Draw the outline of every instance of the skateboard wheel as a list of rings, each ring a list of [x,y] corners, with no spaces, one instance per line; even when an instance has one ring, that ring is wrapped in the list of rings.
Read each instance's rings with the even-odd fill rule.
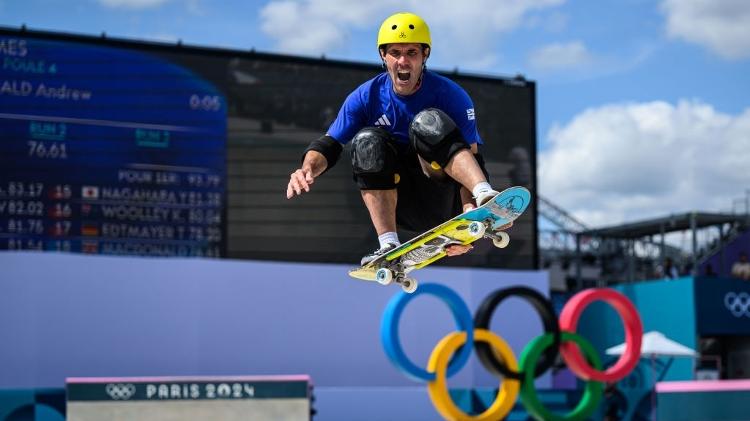
[[[510,241],[509,235],[505,232],[504,231],[500,231],[495,234],[500,238],[493,238],[493,242],[494,246],[501,249],[507,247]]]
[[[402,290],[405,292],[410,294],[415,292],[417,290],[418,284],[417,280],[413,278],[407,277],[405,277],[402,281]]]
[[[376,273],[376,281],[383,285],[388,285],[392,283],[394,277],[393,275],[393,271],[387,268],[379,268]]]
[[[484,234],[486,229],[486,227],[483,223],[476,221],[474,221],[470,223],[468,228],[469,234],[473,237],[477,238],[481,238]]]

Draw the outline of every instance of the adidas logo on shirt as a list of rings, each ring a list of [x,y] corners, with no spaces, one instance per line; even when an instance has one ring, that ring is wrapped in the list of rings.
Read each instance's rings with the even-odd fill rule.
[[[376,126],[390,126],[392,125],[390,121],[388,119],[385,113],[373,124]]]

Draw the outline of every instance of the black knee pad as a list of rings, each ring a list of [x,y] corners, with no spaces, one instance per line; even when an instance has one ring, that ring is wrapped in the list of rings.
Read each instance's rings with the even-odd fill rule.
[[[444,167],[455,153],[463,149],[469,148],[459,129],[451,118],[441,110],[434,108],[429,108],[417,114],[412,121],[409,128],[409,135],[412,146],[420,156],[433,166],[437,165]]]
[[[395,188],[396,182],[397,153],[393,143],[394,141],[389,133],[382,128],[366,127],[359,131],[353,138],[351,153],[354,178],[361,190],[362,189],[386,190]]]

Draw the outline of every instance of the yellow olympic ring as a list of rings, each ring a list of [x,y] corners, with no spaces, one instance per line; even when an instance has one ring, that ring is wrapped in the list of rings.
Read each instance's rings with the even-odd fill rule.
[[[450,396],[446,383],[447,379],[446,375],[448,363],[457,349],[466,343],[467,332],[452,332],[444,337],[432,351],[427,367],[427,371],[435,373],[435,380],[428,382],[428,393],[437,411],[446,419],[461,421],[465,420],[484,421],[499,420],[503,418],[512,410],[520,389],[520,381],[506,377],[501,383],[498,393],[492,405],[484,412],[475,416],[467,414],[457,407]],[[511,348],[502,338],[492,332],[485,329],[474,329],[474,341],[488,343],[498,357],[504,361],[511,370],[518,371],[518,364]]]

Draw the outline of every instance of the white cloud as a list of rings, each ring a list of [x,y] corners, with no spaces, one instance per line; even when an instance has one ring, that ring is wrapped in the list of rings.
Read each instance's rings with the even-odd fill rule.
[[[573,69],[586,66],[593,61],[593,57],[584,44],[580,41],[574,41],[566,43],[554,43],[539,48],[531,52],[528,57],[529,65],[536,70],[543,71],[551,71],[567,69]]]
[[[590,226],[603,226],[690,210],[726,211],[731,209],[733,198],[742,196],[750,181],[747,168],[750,163],[750,107],[738,115],[729,115],[718,112],[710,105],[694,100],[682,100],[675,105],[660,101],[644,103],[616,104],[585,110],[566,125],[553,127],[548,134],[550,148],[540,153],[539,178],[540,192]]]
[[[569,16],[566,14],[557,12],[552,14],[545,20],[543,28],[550,32],[561,32],[568,28],[569,24]]]
[[[466,65],[491,67],[497,60],[492,54],[498,44],[498,36],[519,27],[532,12],[549,8],[562,4],[565,0],[532,0],[522,1],[470,0],[458,3],[453,0],[436,0],[430,3],[416,0],[399,1],[395,0],[372,1],[368,0],[355,0],[347,2],[345,7],[337,0],[273,0],[260,9],[261,27],[265,34],[276,40],[278,48],[285,52],[315,55],[322,53],[335,56],[337,49],[351,42],[351,31],[366,31],[372,41],[363,47],[374,49],[377,31],[380,24],[388,15],[400,11],[411,11],[423,17],[429,24],[435,48],[433,59],[442,60],[443,56],[452,58],[447,66],[459,65],[462,69]]]
[[[201,0],[187,0],[186,4],[186,8],[189,13],[194,16],[206,16],[207,12],[206,11],[206,7],[203,5]]]
[[[529,17],[524,24],[525,28],[532,30],[543,30],[552,33],[558,33],[562,32],[568,28],[570,18],[567,14],[557,11],[544,15],[537,15]]]
[[[345,7],[341,7],[340,3],[329,0],[309,0],[303,1],[287,0],[271,1],[260,10],[261,30],[276,41],[279,49],[284,52],[311,55],[317,55],[321,53],[335,53],[336,49],[347,42],[349,30],[360,27],[375,10],[377,6],[371,2],[353,2]],[[371,48],[375,51],[374,40]]]
[[[159,6],[169,1],[170,0],[98,0],[101,4],[105,6],[114,8],[131,9],[145,9],[153,7]]]
[[[152,8],[156,8],[173,0],[96,0],[101,4],[107,7],[113,8],[135,10],[140,10]],[[204,0],[180,0],[184,5],[185,10],[190,14],[194,16],[206,16],[206,8],[202,1]]]
[[[573,83],[611,75],[627,73],[638,67],[663,48],[662,43],[650,43],[638,45],[626,50],[610,51],[604,54],[590,51],[586,45],[578,41],[566,43],[559,43],[547,45],[532,51],[526,58],[526,64],[530,70],[543,76],[553,74],[555,77],[547,77],[545,82],[547,86]]]
[[[667,18],[667,33],[671,37],[680,39],[703,46],[723,57],[729,59],[740,59],[750,57],[750,1],[744,0],[664,0],[660,5]]]

